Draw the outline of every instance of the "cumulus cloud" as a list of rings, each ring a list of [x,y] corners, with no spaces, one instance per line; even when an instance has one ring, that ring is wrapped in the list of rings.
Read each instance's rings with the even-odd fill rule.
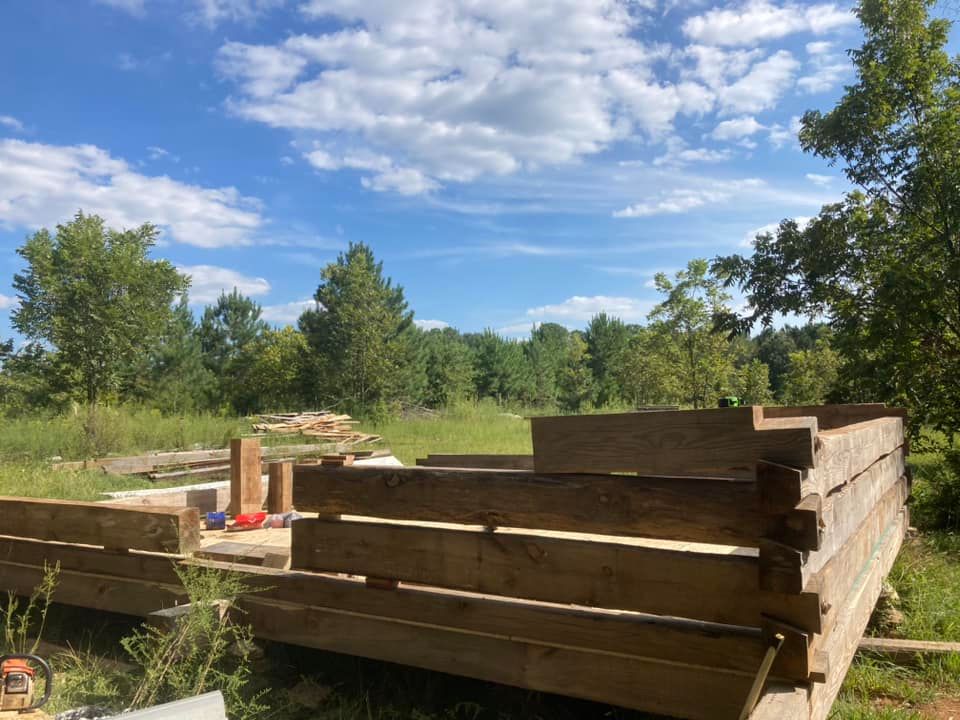
[[[755,113],[775,107],[777,101],[789,90],[800,64],[787,50],[780,50],[753,65],[746,74],[720,91],[719,96],[722,111],[728,114],[737,113]]]
[[[421,329],[427,331],[437,329],[442,329],[450,327],[449,323],[441,320],[431,319],[424,319],[422,320],[418,319],[413,322]]]
[[[796,143],[801,126],[801,116],[792,116],[787,127],[777,124],[770,126],[768,138],[771,144],[775,148],[779,148],[788,143],[792,142]]]
[[[206,304],[215,302],[222,293],[230,293],[235,288],[243,294],[252,297],[267,294],[271,288],[270,283],[264,278],[247,276],[228,268],[210,265],[193,265],[191,266],[177,266],[178,271],[191,277],[190,300],[195,303],[202,303]]]
[[[180,182],[165,176],[150,176],[137,173],[124,161],[93,145],[60,146],[2,138],[0,142],[0,226],[35,228],[52,225],[70,219],[80,208],[88,213],[101,215],[113,227],[133,227],[148,221],[161,226],[173,241],[201,247],[219,247],[249,244],[263,223],[259,201],[241,195],[234,187],[212,188]]]
[[[644,320],[652,308],[656,305],[656,301],[625,297],[596,295],[598,296],[573,296],[560,303],[545,305],[528,309],[525,314],[529,321],[527,327],[534,321],[543,322],[557,322],[561,324],[580,326],[588,322],[597,314],[603,312],[627,322],[639,322]]]
[[[830,185],[833,180],[833,176],[813,173],[806,173],[805,178],[816,185],[823,187]]]
[[[724,121],[718,124],[710,135],[717,140],[735,140],[750,136],[764,129],[764,127],[753,116],[741,116],[743,117]]]
[[[763,0],[748,0],[735,7],[716,7],[700,15],[690,17],[683,24],[683,33],[697,42],[721,46],[753,45],[800,32],[823,34],[854,23],[856,19],[852,13],[832,3],[823,3],[810,5],[787,3],[780,5]]]
[[[4,310],[12,308],[19,304],[19,298],[0,294],[0,310]]]
[[[827,91],[840,84],[846,77],[852,73],[852,63],[845,53],[832,51],[833,43],[823,42],[807,43],[806,48],[809,58],[806,69],[806,74],[798,79],[797,86],[802,92],[813,94]]]
[[[22,132],[24,128],[23,124],[15,117],[8,115],[0,115],[0,126],[8,128],[14,132]]]
[[[295,324],[301,315],[305,310],[317,307],[316,301],[312,299],[305,299],[287,303],[263,306],[261,317],[268,322],[280,325]]]
[[[745,233],[740,243],[740,247],[752,247],[755,239],[758,235],[775,234],[779,226],[780,222],[773,222],[750,230]],[[813,219],[809,216],[797,216],[793,218],[801,229],[805,228],[808,223]]]
[[[359,0],[313,0],[304,6],[305,13],[332,26],[326,33],[296,35],[269,46],[228,42],[219,53],[219,70],[237,86],[226,107],[242,117],[319,139],[318,145],[301,148],[308,161],[321,170],[360,169],[368,189],[424,194],[444,185],[573,162],[629,137],[658,138],[669,132],[678,115],[699,116],[715,107],[715,91],[692,75],[671,80],[657,77],[653,65],[669,55],[669,47],[643,43],[633,32],[644,18],[641,4],[619,0],[532,0],[479,4],[466,0],[425,0],[413,3],[363,2]],[[383,160],[366,168],[348,161],[360,152]]]
[[[285,0],[194,0],[195,9],[190,17],[195,20],[211,28],[223,22],[238,22],[249,23],[268,11],[284,4]]]

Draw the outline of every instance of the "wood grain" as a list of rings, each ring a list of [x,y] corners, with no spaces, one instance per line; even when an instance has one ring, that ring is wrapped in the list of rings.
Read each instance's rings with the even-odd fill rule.
[[[199,512],[194,508],[159,508],[142,509],[124,506],[70,501],[9,497],[0,497],[0,532],[18,537],[95,545],[120,549],[132,549],[185,554],[199,548]]]
[[[607,414],[531,418],[535,469],[541,473],[638,472],[642,474],[666,475],[717,474],[724,476],[752,476],[756,461],[766,460],[798,467],[814,467],[814,437],[817,430],[816,419],[800,417],[763,420],[763,407],[701,410]]]
[[[260,443],[259,439],[243,438],[236,438],[231,440],[231,449],[230,512],[234,515],[261,511],[262,505],[261,455]]]
[[[268,490],[266,503],[268,512],[276,514],[285,513],[293,509],[292,499],[293,493],[292,483],[293,477],[293,464],[288,462],[268,464]]]
[[[522,471],[432,468],[335,468],[305,465],[294,467],[294,503],[299,510],[317,512],[323,515],[352,514],[407,520],[417,520],[622,535],[643,536],[675,540],[735,545],[756,545],[762,526],[752,482],[689,478],[657,478],[604,475],[540,475]]]
[[[415,460],[417,466],[460,468],[512,469],[533,471],[533,455],[479,454],[434,454],[430,453],[427,457]]]

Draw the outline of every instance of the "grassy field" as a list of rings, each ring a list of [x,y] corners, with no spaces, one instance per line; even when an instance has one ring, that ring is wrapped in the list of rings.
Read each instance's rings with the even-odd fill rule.
[[[279,645],[268,645],[265,656],[256,662],[252,688],[272,687],[269,699],[273,711],[257,717],[331,720],[560,720],[587,719],[640,720],[647,715],[386,664]],[[54,419],[0,420],[0,494],[97,499],[102,491],[146,486],[143,480],[104,475],[99,472],[52,472],[48,458],[76,459],[89,456],[199,447],[221,447],[250,426],[241,419],[210,416],[186,419],[164,418],[148,411],[102,411],[96,418],[81,412]],[[833,715],[836,720],[900,720],[960,718],[960,660],[952,658],[909,668],[895,666],[877,659],[860,657],[852,667]],[[78,650],[53,657],[60,681],[54,702],[55,710],[92,702],[122,708],[130,690],[131,672],[103,659],[126,660],[116,641],[133,630],[132,620],[63,607],[51,613],[45,638]],[[905,621],[897,634],[902,637],[960,641],[960,536],[929,532],[908,540],[889,579],[901,597]],[[362,427],[383,435],[384,443],[407,465],[428,453],[530,453],[529,427],[521,415],[486,405],[461,407],[441,416],[394,420]],[[919,465],[935,464],[936,458],[915,456]]]

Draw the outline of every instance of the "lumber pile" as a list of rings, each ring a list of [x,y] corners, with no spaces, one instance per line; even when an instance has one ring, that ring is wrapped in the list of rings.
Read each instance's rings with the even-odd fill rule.
[[[380,436],[363,433],[353,427],[360,421],[353,420],[349,415],[321,411],[299,413],[259,415],[260,422],[254,424],[253,428],[256,433],[298,434],[312,437],[316,437],[345,446],[349,446],[366,442],[375,442],[381,440]]]

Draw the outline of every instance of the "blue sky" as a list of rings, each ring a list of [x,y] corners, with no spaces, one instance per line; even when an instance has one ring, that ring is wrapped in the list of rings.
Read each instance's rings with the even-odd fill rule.
[[[196,308],[235,285],[261,303],[273,323],[293,322],[319,281],[320,268],[351,240],[368,242],[406,293],[419,321],[473,331],[489,327],[520,336],[535,322],[554,321],[581,328],[600,309],[639,322],[656,301],[651,275],[680,268],[690,259],[740,251],[754,231],[786,217],[808,217],[847,188],[839,171],[798,151],[797,120],[807,108],[830,108],[853,74],[844,50],[859,45],[859,30],[847,4],[752,1],[723,4],[693,0],[235,0],[34,0],[0,5],[0,330],[16,300],[9,282],[20,263],[14,251],[30,231],[68,219],[78,208],[101,214],[116,228],[152,221],[163,228],[163,242],[154,252],[192,273]]]

